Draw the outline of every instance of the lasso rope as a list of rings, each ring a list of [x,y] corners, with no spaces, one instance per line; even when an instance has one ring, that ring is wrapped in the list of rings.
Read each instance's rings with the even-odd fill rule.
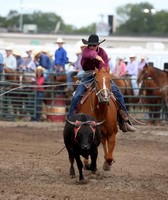
[[[54,84],[50,85],[44,85],[40,86],[42,85],[37,85],[32,84],[30,85],[17,83],[19,84],[16,83],[13,83],[6,81],[0,81],[1,82],[9,84],[8,87],[13,86],[19,86],[14,88],[13,88],[7,91],[2,93],[1,95],[0,93],[0,97],[6,94],[19,89],[26,88],[38,88],[45,87],[43,88],[51,87],[55,87],[66,86],[69,84],[65,83],[61,83],[60,85],[58,81],[58,83],[53,85]],[[82,84],[81,82],[79,83],[70,82],[72,83],[70,84],[77,85]]]

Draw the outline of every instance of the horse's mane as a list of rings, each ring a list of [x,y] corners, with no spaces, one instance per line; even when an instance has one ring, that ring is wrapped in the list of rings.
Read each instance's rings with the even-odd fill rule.
[[[109,72],[109,68],[110,69],[108,65],[107,67],[103,67],[99,70],[102,72]]]
[[[144,65],[147,66],[148,68],[148,66],[153,68],[157,71],[162,73],[166,73],[168,76],[168,71],[164,70],[162,70],[154,66],[148,64]]]
[[[168,70],[163,70],[167,75],[168,77]]]

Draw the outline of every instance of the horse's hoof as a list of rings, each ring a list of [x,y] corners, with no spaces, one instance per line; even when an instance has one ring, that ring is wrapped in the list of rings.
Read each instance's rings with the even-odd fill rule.
[[[110,171],[111,165],[110,165],[105,161],[103,165],[103,170],[106,171]]]
[[[89,182],[87,180],[83,179],[82,180],[78,180],[77,183],[78,184],[82,184],[80,185],[84,184],[87,184]]]

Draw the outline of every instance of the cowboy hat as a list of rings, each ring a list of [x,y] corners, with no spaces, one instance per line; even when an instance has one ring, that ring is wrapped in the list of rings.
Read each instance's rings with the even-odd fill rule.
[[[30,56],[25,52],[24,51],[21,55],[22,58],[28,58]]]
[[[37,72],[37,71],[41,70],[43,74],[45,72],[45,68],[44,68],[41,66],[37,66],[35,71]]]
[[[129,58],[135,58],[137,56],[135,54],[131,54],[130,53]]]
[[[17,56],[21,56],[21,52],[20,51],[15,49],[13,52],[13,54]]]
[[[4,49],[7,51],[13,51],[14,47],[11,45],[8,46]]]
[[[35,57],[43,51],[41,50],[37,50],[33,51],[33,56]]]
[[[91,34],[88,39],[88,41],[84,39],[82,39],[82,41],[84,44],[91,45],[98,45],[103,42],[105,41],[105,39],[100,42],[99,41],[99,37],[95,34]]]
[[[64,42],[62,38],[58,38],[56,42],[58,45],[60,43],[61,44],[65,43]]]

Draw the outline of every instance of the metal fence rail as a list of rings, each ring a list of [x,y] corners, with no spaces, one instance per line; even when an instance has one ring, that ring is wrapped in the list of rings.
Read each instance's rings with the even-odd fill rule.
[[[29,121],[33,117],[35,117],[37,105],[35,100],[37,99],[36,93],[34,88],[35,86],[30,84],[18,83],[14,86],[12,82],[6,82],[5,80],[0,82],[0,120],[24,120]],[[43,99],[42,98],[43,102],[41,106],[42,110],[40,113],[42,114],[42,120],[54,122],[64,121],[71,102],[72,96],[68,97],[64,94],[64,89],[66,85],[65,83],[59,83],[51,82],[45,85],[45,95]],[[130,108],[129,112],[134,118],[145,122],[148,121],[153,121],[157,120],[162,122],[168,120],[168,111],[162,99],[159,104],[152,103],[126,103],[126,106]],[[136,97],[143,99],[155,99],[162,98],[159,96],[148,96],[140,95]],[[125,99],[130,98],[134,98],[134,96],[125,95],[124,97]],[[145,88],[154,90],[159,88]],[[153,107],[156,109],[149,109]]]

